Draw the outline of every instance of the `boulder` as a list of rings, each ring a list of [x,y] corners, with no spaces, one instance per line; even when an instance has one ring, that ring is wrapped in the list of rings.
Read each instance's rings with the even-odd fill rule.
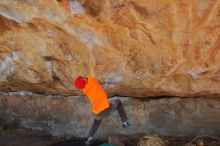
[[[219,125],[220,121],[220,99],[216,98],[181,98],[177,97],[173,98],[149,99],[142,100],[138,98],[124,97],[114,97],[110,100],[120,99],[121,100],[127,114],[129,123],[132,125],[123,129],[121,120],[117,112],[103,120],[99,129],[95,135],[95,138],[106,139],[110,135],[131,135],[141,133],[152,135],[154,134],[167,136],[195,136],[201,131],[208,129],[212,130],[212,134],[220,135],[220,129]],[[11,92],[10,95],[0,95],[0,120],[2,124],[13,123],[20,123],[23,127],[39,130],[43,130],[55,136],[60,136],[58,137],[66,136],[87,137],[88,133],[93,122],[94,118],[91,112],[91,106],[87,98],[82,96],[57,96],[37,94],[33,94],[22,92]]]

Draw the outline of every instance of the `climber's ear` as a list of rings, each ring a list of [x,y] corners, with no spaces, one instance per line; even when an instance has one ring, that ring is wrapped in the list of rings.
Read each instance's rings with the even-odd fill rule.
[[[83,77],[86,82],[88,82],[88,78],[85,76]]]

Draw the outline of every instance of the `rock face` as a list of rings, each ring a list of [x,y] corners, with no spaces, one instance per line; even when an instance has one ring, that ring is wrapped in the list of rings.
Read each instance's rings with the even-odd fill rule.
[[[71,135],[85,137],[93,120],[88,102],[71,84],[77,75],[88,75],[91,67],[90,62],[91,55],[96,61],[95,72],[98,79],[109,96],[150,97],[158,96],[175,97],[155,100],[143,99],[121,98],[129,117],[132,127],[123,130],[120,126],[120,120],[116,113],[111,117],[105,120],[96,136],[101,138],[113,133],[124,133],[128,134],[141,133],[168,135],[193,135],[205,128],[214,129],[216,133],[220,135],[220,99],[207,97],[220,97],[220,0],[115,0],[15,0],[0,0],[0,121],[8,123],[16,121],[29,128],[45,130],[57,136]]]
[[[127,113],[131,126],[126,129],[122,129],[120,118],[116,112],[111,116],[103,120],[100,127],[95,136],[97,138],[105,138],[109,135],[116,134],[134,134],[139,133],[182,136],[186,136],[195,135],[202,131],[207,131],[208,128],[212,133],[205,133],[208,134],[220,134],[220,129],[219,125],[220,121],[220,100],[217,98],[165,98],[156,100],[154,99],[143,100],[126,97],[114,97],[111,101],[115,98],[121,99]],[[45,130],[50,133],[57,136],[73,136],[86,137],[94,119],[90,111],[90,105],[87,98],[78,96],[61,97],[59,96],[48,96],[37,94],[32,94],[21,92],[23,93],[10,93],[10,95],[0,95],[0,121],[3,123],[17,122],[26,127],[34,129]]]
[[[77,0],[71,2],[67,0],[18,0],[16,1],[0,0],[0,90],[7,92],[10,91],[29,91],[37,93],[70,95],[80,95],[72,85],[72,81],[77,75],[81,74],[85,75],[89,74],[89,49],[93,48],[96,61],[95,71],[98,78],[110,97],[114,95],[142,97],[153,96],[182,96],[186,97],[205,96],[220,96],[220,0],[198,0],[192,1],[180,0],[176,1],[158,0]]]

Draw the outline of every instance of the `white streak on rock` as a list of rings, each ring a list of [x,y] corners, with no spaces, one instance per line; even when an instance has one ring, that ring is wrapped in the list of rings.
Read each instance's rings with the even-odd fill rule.
[[[84,14],[85,12],[84,8],[76,1],[78,0],[72,0],[70,4],[71,4],[70,8],[71,6],[71,13],[74,14]]]
[[[108,99],[110,102],[111,102],[118,99],[122,101],[126,101],[131,100],[133,99],[130,97],[121,97],[115,96]]]
[[[12,54],[8,54],[2,62],[0,66],[0,81],[5,81],[8,75],[15,70],[12,64],[12,63],[14,60],[18,60],[18,57],[16,53],[14,51]]]
[[[71,53],[67,55],[66,59],[69,61],[73,60],[73,53],[71,51]]]
[[[53,68],[52,63],[51,61],[48,62],[46,62],[46,65],[50,72],[51,70],[52,72],[52,66]]]
[[[191,75],[191,76],[194,80],[198,80],[199,78],[199,74],[196,72],[190,71],[187,73]]]
[[[86,33],[88,34],[84,33],[78,32],[77,33],[81,40],[85,43],[88,48],[90,48],[94,45],[91,45],[96,42],[96,35],[93,33]]]
[[[1,15],[7,18],[15,21],[19,23],[23,22],[22,21],[22,19],[16,14],[11,11],[4,8],[0,7],[0,15]]]
[[[122,75],[116,74],[109,74],[105,79],[106,82],[111,82],[109,83],[114,82],[118,82],[123,80],[123,79]]]

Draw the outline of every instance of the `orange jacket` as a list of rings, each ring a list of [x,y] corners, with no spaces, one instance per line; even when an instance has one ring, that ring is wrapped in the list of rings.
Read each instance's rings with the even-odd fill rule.
[[[96,114],[98,114],[103,111],[107,108],[109,107],[109,103],[108,98],[105,92],[101,86],[100,85],[95,78],[90,75],[89,77],[88,75],[88,79],[87,83],[84,88],[83,91],[84,94],[87,95],[92,104],[92,111]]]

